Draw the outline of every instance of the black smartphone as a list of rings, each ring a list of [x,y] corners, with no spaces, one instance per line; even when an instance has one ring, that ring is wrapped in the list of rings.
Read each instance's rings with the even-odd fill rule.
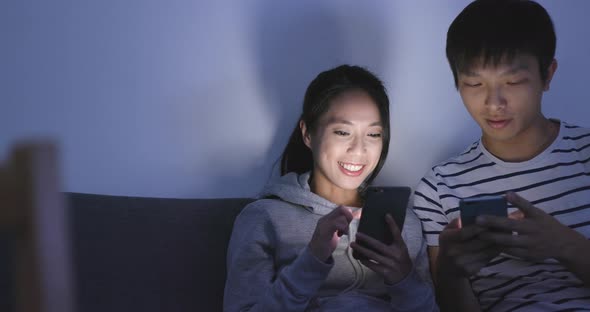
[[[489,215],[507,217],[507,201],[505,195],[496,195],[492,196],[487,196],[467,198],[460,200],[459,207],[461,218],[461,222],[462,226],[467,226],[475,223],[476,217],[480,215]]]
[[[407,206],[411,191],[410,187],[369,187],[366,192],[365,197],[365,201],[357,231],[372,237],[388,245],[393,242],[393,236],[385,219],[386,214],[391,214],[401,232],[404,222]],[[360,260],[367,258],[353,250],[353,257]],[[364,245],[360,240],[358,244],[371,249],[371,247]]]

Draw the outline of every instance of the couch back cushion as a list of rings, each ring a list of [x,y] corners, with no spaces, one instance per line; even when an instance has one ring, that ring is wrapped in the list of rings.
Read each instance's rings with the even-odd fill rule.
[[[173,199],[130,197],[72,193],[67,193],[69,205],[73,254],[75,270],[78,310],[87,312],[98,311],[221,311],[226,270],[225,265],[226,251],[235,217],[253,199]]]

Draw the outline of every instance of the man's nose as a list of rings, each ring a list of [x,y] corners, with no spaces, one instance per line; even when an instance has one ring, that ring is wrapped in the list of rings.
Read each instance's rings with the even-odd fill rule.
[[[485,100],[485,105],[490,107],[490,109],[495,110],[500,110],[504,109],[507,104],[506,97],[505,99],[504,93],[501,86],[491,86],[487,88],[487,92]]]

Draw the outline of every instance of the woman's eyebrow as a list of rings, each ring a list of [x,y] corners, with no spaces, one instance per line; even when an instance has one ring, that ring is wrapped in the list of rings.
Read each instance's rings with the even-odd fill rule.
[[[348,120],[338,118],[334,118],[329,120],[326,122],[326,125],[337,124],[354,125],[354,123]],[[382,126],[382,122],[380,121],[376,121],[372,123],[368,126]]]
[[[328,120],[327,120],[325,124],[327,125],[336,124],[341,124],[352,125],[354,124],[350,121],[344,119],[336,118],[332,118]]]

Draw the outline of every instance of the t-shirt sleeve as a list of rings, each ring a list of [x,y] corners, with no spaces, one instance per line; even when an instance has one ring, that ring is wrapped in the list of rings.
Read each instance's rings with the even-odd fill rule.
[[[438,246],[439,242],[438,238],[440,233],[450,221],[444,211],[439,195],[437,185],[438,179],[432,169],[419,183],[415,189],[414,196],[413,209],[420,220],[422,226],[422,230],[428,246]]]

